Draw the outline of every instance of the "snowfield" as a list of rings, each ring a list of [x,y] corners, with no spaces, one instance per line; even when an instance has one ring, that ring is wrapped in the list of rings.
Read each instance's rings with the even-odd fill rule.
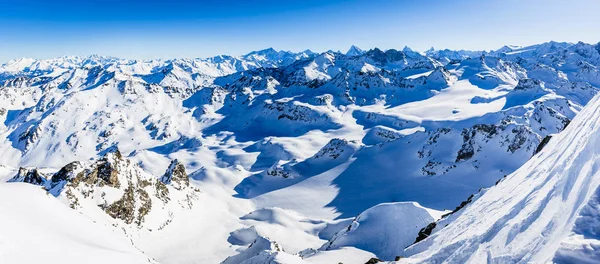
[[[0,206],[0,258],[3,263],[144,263],[158,263],[147,256],[128,239],[123,232],[116,232],[95,223],[90,219],[70,209],[38,187],[24,184],[8,185],[2,184],[0,188],[0,197],[3,201]]]
[[[598,238],[600,178],[596,174],[595,136],[600,102],[600,45],[549,42],[524,48],[509,46],[491,52],[434,50],[419,53],[407,47],[401,50],[362,50],[354,45],[347,53],[306,51],[297,53],[267,49],[240,56],[219,56],[210,58],[139,61],[99,56],[58,58],[49,60],[19,59],[0,65],[0,263],[228,263],[375,263],[380,260],[407,263],[596,263],[600,254]]]

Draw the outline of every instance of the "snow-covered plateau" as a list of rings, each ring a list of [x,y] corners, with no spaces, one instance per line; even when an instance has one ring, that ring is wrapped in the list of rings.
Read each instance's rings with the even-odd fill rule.
[[[227,264],[292,263],[600,263],[600,96],[600,44],[550,42],[526,47],[506,46],[494,51],[434,50],[365,50],[352,46],[348,52],[290,52],[267,49],[240,56],[219,56],[210,58],[139,61],[100,56],[64,57],[49,60],[19,59],[0,65],[0,263],[222,263]]]

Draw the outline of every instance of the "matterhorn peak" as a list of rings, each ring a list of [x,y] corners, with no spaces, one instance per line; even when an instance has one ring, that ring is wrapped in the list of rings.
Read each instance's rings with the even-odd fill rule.
[[[361,55],[365,53],[365,51],[364,51],[358,47],[354,45],[352,45],[346,53],[345,55],[350,56],[357,56]]]

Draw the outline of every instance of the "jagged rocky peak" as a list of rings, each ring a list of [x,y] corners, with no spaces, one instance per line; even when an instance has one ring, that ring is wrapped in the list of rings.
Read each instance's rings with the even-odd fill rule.
[[[165,184],[170,185],[179,190],[185,187],[189,187],[190,185],[188,174],[186,173],[184,165],[175,158],[170,164],[163,176],[160,179],[161,182]]]
[[[103,180],[107,185],[115,187],[119,187],[119,167],[121,162],[126,162],[128,166],[131,161],[123,159],[123,157],[119,150],[115,148],[114,150],[107,152],[103,158],[96,162],[95,171],[99,179]]]
[[[47,180],[46,176],[42,173],[36,168],[25,168],[21,167],[18,171],[17,175],[16,175],[8,181],[11,182],[23,182],[32,184],[37,185],[43,185],[45,184]]]
[[[163,227],[170,222],[170,213],[162,209],[175,199],[180,205],[191,208],[197,197],[197,189],[191,188],[183,195],[176,193],[161,181],[143,171],[138,165],[123,157],[117,148],[106,153],[104,157],[76,175],[67,185],[65,194],[70,202],[71,207],[76,208],[83,206],[79,201],[87,199],[95,201],[97,206],[114,219],[120,220],[126,224],[134,224],[138,226],[145,226],[145,219],[148,214],[155,213],[162,222],[149,224],[155,227]],[[177,182],[173,186],[176,191],[182,191],[184,186],[189,186],[189,181],[182,165],[175,160],[169,167],[166,174],[169,178],[168,183]],[[67,168],[61,169],[68,173],[78,168],[77,164],[69,164]]]
[[[364,51],[358,47],[354,45],[352,45],[346,53],[347,56],[359,56],[365,53],[365,51]]]
[[[82,184],[90,186],[97,186],[101,187],[106,186],[117,188],[121,188],[121,182],[118,175],[121,174],[124,167],[131,165],[129,160],[125,159],[117,148],[113,148],[108,150],[102,158],[85,168],[81,162],[73,162],[66,165],[53,175],[51,179],[52,184],[51,189],[62,182],[69,182],[71,187],[76,187]]]
[[[62,190],[62,189],[66,183],[71,181],[77,177],[82,177],[80,173],[83,173],[84,167],[82,163],[78,161],[76,161],[68,164],[63,167],[56,173],[51,177],[50,182],[47,186],[48,191],[54,195],[54,196],[58,196]]]
[[[17,182],[24,182],[43,186],[50,193],[66,203],[73,209],[80,210],[84,213],[100,209],[114,220],[113,224],[122,224],[153,229],[160,229],[169,224],[172,220],[173,215],[172,210],[179,208],[191,208],[198,197],[199,189],[191,188],[188,176],[183,165],[175,159],[160,180],[156,177],[147,173],[140,167],[122,155],[116,147],[108,150],[102,158],[88,163],[75,161],[64,166],[49,179],[36,169],[29,169],[21,168],[18,174],[10,181]],[[146,221],[148,215],[153,215],[150,223]]]

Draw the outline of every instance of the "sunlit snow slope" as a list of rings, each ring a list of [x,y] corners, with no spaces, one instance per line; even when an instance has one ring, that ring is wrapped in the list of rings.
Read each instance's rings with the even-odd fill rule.
[[[107,228],[96,224],[88,218],[70,209],[39,188],[31,185],[0,185],[0,263],[62,263],[66,264],[89,263],[103,264],[110,263],[156,263],[152,258],[145,255],[122,233],[114,232]]]
[[[429,263],[545,263],[550,261],[556,263],[599,263],[600,256],[600,97],[596,97],[573,121],[570,126],[536,156],[519,169],[497,185],[485,191],[483,195],[471,204],[467,206],[457,219],[427,239],[413,246],[407,252],[418,253],[405,262]]]

